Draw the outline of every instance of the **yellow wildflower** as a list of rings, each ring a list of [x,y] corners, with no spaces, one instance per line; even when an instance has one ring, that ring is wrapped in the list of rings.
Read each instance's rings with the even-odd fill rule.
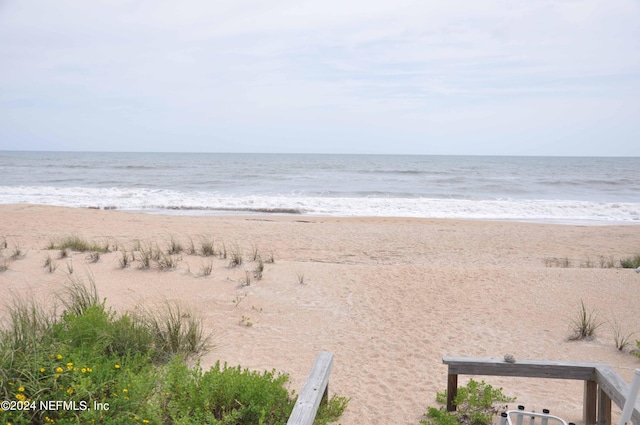
[[[60,367],[58,367],[54,370],[59,373],[63,372],[63,369]]]
[[[119,364],[115,364],[115,368],[118,369],[120,369],[120,365]]]
[[[74,391],[73,388],[70,387],[65,391],[69,394],[73,394]]]
[[[82,373],[86,373],[87,372],[87,368],[85,367],[84,366],[81,370]]]
[[[126,388],[124,388],[123,391],[124,393],[128,393],[128,389]]]
[[[18,393],[20,394],[16,394],[15,397],[17,399],[20,401],[24,401],[26,397],[25,398],[24,394]]]
[[[57,354],[56,358],[59,360],[60,360],[64,357],[60,354]]]
[[[67,364],[67,370],[72,370],[73,368],[73,364],[74,363],[70,362],[68,363]]]
[[[42,373],[46,372],[45,371],[45,368],[41,368],[40,371]]]
[[[26,389],[22,386],[20,386],[18,390],[20,392],[24,392],[25,390]]]

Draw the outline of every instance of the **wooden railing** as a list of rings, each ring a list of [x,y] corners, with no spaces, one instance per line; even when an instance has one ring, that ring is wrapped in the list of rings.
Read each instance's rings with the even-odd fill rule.
[[[456,409],[453,401],[457,393],[458,375],[485,375],[542,378],[584,380],[583,418],[586,425],[611,425],[611,404],[612,400],[622,410],[631,387],[608,365],[603,363],[566,362],[539,360],[519,360],[515,363],[510,363],[500,359],[453,357],[444,356],[443,363],[448,365],[447,408],[450,412]],[[640,399],[635,404],[630,420],[636,425],[640,425]]]
[[[328,399],[328,386],[329,378],[333,365],[333,354],[329,352],[320,352],[317,357],[310,373],[297,400],[293,410],[288,420],[287,425],[312,425],[314,421],[318,409],[321,403],[327,403]]]

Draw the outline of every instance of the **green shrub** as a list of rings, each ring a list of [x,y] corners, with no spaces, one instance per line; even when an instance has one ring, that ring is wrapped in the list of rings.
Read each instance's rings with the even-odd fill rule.
[[[631,268],[635,269],[639,267],[640,267],[640,254],[636,254],[635,256],[626,258],[620,260],[620,264],[622,268]]]
[[[483,381],[479,382],[471,379],[466,387],[459,387],[454,402],[457,410],[453,412],[447,412],[445,405],[438,408],[433,407],[429,407],[420,423],[424,425],[455,425],[459,424],[468,425],[480,425],[491,424],[494,415],[500,412],[501,408],[500,404],[511,402],[516,399],[504,395],[501,388],[495,389],[490,385]],[[437,393],[436,401],[441,404],[446,404],[446,400],[447,396],[446,392]]]
[[[201,321],[189,312],[171,304],[154,315],[117,314],[100,302],[93,281],[88,289],[75,279],[60,297],[66,310],[60,315],[46,311],[33,302],[15,298],[8,306],[8,326],[0,331],[0,396],[4,400],[26,402],[33,407],[27,410],[0,410],[0,424],[27,425],[55,423],[61,425],[92,423],[112,425],[119,424],[215,424],[219,425],[264,424],[285,424],[295,403],[295,396],[287,390],[288,375],[271,372],[255,372],[218,363],[205,373],[200,367],[189,368],[183,360],[206,348],[208,339],[203,336]],[[316,424],[325,424],[338,418],[346,407],[348,399],[335,396],[318,411]],[[75,403],[76,410],[65,408],[43,409],[40,404],[52,402]]]

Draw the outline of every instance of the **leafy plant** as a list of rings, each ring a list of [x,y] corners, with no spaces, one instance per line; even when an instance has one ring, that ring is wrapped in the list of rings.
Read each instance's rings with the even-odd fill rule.
[[[636,342],[637,348],[632,351],[632,355],[633,353],[636,357],[640,358],[640,340],[636,340]]]
[[[480,425],[491,424],[493,417],[502,410],[507,407],[502,404],[514,401],[516,399],[504,395],[501,388],[494,388],[483,381],[479,382],[471,379],[466,387],[459,387],[454,402],[457,410],[453,412],[448,412],[444,406],[437,407],[429,407],[420,423],[424,425]],[[447,395],[446,391],[437,393],[436,400],[439,404],[446,404]]]

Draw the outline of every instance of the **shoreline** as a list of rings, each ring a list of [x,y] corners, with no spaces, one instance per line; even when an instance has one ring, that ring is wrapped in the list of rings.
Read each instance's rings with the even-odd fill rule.
[[[598,257],[618,259],[640,253],[640,225],[591,226],[452,219],[378,217],[326,217],[255,215],[166,215],[18,204],[0,206],[0,240],[7,239],[9,252],[17,244],[26,253],[22,259],[10,260],[8,270],[0,274],[0,289],[47,302],[69,279],[67,264],[72,261],[75,277],[94,276],[100,297],[116,309],[132,309],[168,300],[182,302],[203,314],[205,327],[213,332],[218,347],[201,359],[205,370],[218,359],[257,370],[274,369],[290,374],[291,388],[299,392],[319,350],[333,351],[335,360],[329,391],[352,399],[341,424],[382,423],[417,424],[428,406],[435,406],[435,393],[446,388],[445,355],[501,358],[507,351],[518,358],[608,362],[628,382],[640,359],[615,350],[610,322],[617,319],[626,332],[640,331],[640,275],[628,269],[598,267]],[[230,268],[227,260],[184,254],[175,270],[119,268],[117,252],[105,253],[97,263],[87,263],[84,253],[72,253],[68,261],[45,249],[50,240],[76,234],[90,241],[117,243],[120,249],[132,249],[136,240],[165,248],[172,236],[187,244],[189,236],[198,244],[201,237],[211,236],[217,247],[241,247],[245,256],[244,267]],[[496,377],[473,377],[504,388],[504,393],[519,398],[517,402],[537,411],[545,408],[571,422],[581,423],[582,382]],[[589,309],[596,310],[603,322],[596,341],[567,341],[570,321],[581,299]],[[249,254],[255,245],[264,255],[273,254],[276,262],[265,265],[263,279],[241,287],[245,271],[256,267]],[[545,265],[545,258],[570,259],[574,266],[565,268]],[[42,264],[48,254],[59,264],[54,273],[45,272]],[[212,274],[204,277],[198,271],[211,260]],[[243,324],[242,317],[249,317],[253,325]],[[588,260],[593,267],[581,267]]]
[[[0,207],[14,207],[23,206],[65,208],[84,210],[105,211],[118,212],[128,214],[137,214],[174,217],[224,217],[228,218],[257,217],[266,219],[272,217],[287,217],[297,219],[319,220],[332,218],[337,219],[358,219],[371,220],[379,218],[386,219],[441,220],[489,222],[521,223],[549,225],[586,226],[640,226],[640,220],[634,221],[601,220],[593,219],[551,219],[497,218],[451,217],[429,217],[394,215],[355,215],[321,214],[307,213],[303,211],[295,211],[289,209],[274,211],[260,210],[252,211],[237,209],[205,209],[191,208],[183,209],[179,208],[161,209],[125,209],[112,206],[103,207],[97,206],[63,206],[44,204],[36,204],[26,203],[24,204],[0,204]]]

